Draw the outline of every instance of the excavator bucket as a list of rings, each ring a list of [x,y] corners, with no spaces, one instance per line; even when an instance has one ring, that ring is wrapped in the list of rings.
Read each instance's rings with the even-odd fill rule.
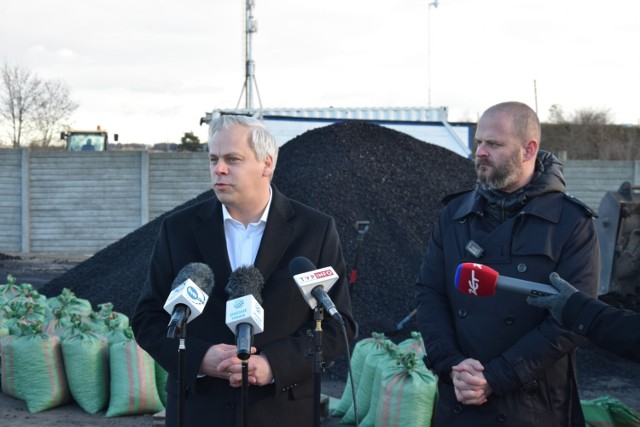
[[[640,288],[640,186],[632,185],[628,182],[624,182],[616,192],[607,192],[600,203],[596,225],[600,246],[602,266],[598,294],[616,293],[624,295],[629,294],[638,294]]]

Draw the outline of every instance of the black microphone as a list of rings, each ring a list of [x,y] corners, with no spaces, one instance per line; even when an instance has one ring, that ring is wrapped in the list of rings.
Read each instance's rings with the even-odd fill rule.
[[[250,358],[252,335],[260,333],[264,330],[264,311],[261,306],[262,300],[261,293],[264,286],[264,278],[258,269],[253,266],[241,266],[232,272],[225,290],[229,296],[226,307],[226,323],[236,336],[237,355],[239,359],[244,360]]]
[[[175,338],[181,332],[185,324],[191,321],[200,315],[203,311],[208,299],[208,297],[214,286],[214,276],[212,270],[208,265],[201,263],[190,263],[183,267],[178,274],[172,284],[172,290],[163,308],[171,315],[171,319],[168,325],[167,338]]]
[[[328,267],[317,269],[313,263],[306,257],[299,256],[293,259],[289,265],[289,269],[297,285],[303,296],[313,310],[318,303],[337,321],[342,325],[344,325],[343,319],[331,299],[327,293],[335,283],[339,277],[332,267]]]

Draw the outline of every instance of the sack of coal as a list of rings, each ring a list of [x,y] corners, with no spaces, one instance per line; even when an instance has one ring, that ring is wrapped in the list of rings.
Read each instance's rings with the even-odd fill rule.
[[[376,410],[376,427],[390,427],[394,426],[413,427],[431,426],[433,411],[437,393],[437,376],[427,369],[422,360],[414,353],[404,353],[396,360],[400,363],[393,369],[388,369],[381,381],[379,398]]]
[[[353,405],[353,397],[354,391],[353,387],[358,390],[362,372],[362,368],[365,360],[368,355],[374,353],[378,353],[384,350],[384,343],[389,341],[384,334],[373,332],[370,338],[364,338],[356,343],[350,359],[351,371],[353,374],[353,378],[351,378],[351,373],[348,373],[345,388],[342,395],[335,408],[331,408],[331,415],[335,417],[343,417]]]

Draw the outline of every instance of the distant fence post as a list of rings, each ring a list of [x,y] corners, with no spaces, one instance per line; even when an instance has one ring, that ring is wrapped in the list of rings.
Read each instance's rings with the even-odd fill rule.
[[[149,210],[150,212],[149,203],[150,198],[149,167],[149,154],[147,150],[140,151],[141,158],[140,167],[140,194],[141,200],[140,225],[146,224],[149,220]]]
[[[30,181],[30,149],[26,148],[21,150],[21,251],[25,253],[30,252],[31,244],[31,207],[30,203],[31,197],[30,192],[31,188]]]

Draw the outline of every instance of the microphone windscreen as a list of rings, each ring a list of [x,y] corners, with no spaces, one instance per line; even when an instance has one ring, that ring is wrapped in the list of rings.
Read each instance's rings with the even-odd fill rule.
[[[214,276],[212,270],[207,264],[201,263],[190,263],[183,267],[178,274],[172,284],[172,290],[176,288],[188,279],[195,283],[205,294],[210,295],[211,292],[214,286]]]
[[[253,266],[241,266],[232,272],[229,278],[228,284],[225,288],[226,293],[229,295],[229,299],[233,299],[240,298],[247,295],[252,295],[261,305],[262,301],[261,293],[264,286],[264,278],[258,269]]]
[[[299,274],[309,272],[315,270],[316,266],[306,257],[299,256],[292,259],[289,264],[289,270],[291,275],[295,276]]]
[[[491,268],[481,264],[471,263],[462,263],[457,267],[455,278],[455,286],[460,292],[477,296],[491,296],[495,294],[498,277],[498,272]]]

